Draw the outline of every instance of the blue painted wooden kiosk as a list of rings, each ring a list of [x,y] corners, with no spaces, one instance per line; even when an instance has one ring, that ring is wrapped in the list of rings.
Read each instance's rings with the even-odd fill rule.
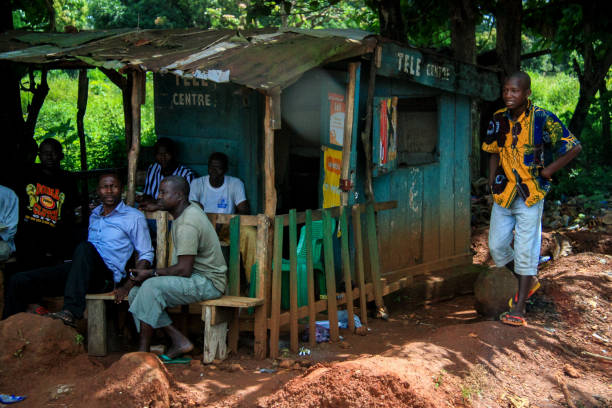
[[[353,302],[358,299],[361,318],[366,321],[365,301],[374,299],[381,315],[385,314],[382,296],[409,285],[414,275],[470,263],[470,186],[469,155],[474,127],[472,100],[492,100],[498,97],[499,85],[496,73],[437,54],[399,44],[362,32],[347,30],[286,30],[264,29],[237,33],[230,30],[140,30],[85,37],[80,41],[57,41],[36,50],[14,47],[1,54],[0,58],[22,63],[112,69],[132,76],[133,138],[129,156],[128,201],[133,202],[139,143],[139,109],[146,70],[154,72],[155,126],[158,137],[169,137],[178,143],[181,162],[204,176],[209,155],[217,150],[229,155],[229,174],[243,179],[254,216],[218,216],[214,222],[228,223],[237,235],[240,225],[257,227],[257,263],[255,296],[265,301],[253,316],[233,323],[235,348],[239,329],[255,331],[255,354],[259,357],[277,356],[280,328],[289,326],[291,349],[297,352],[299,320],[307,317],[311,334],[317,313],[328,311],[331,340],[338,340],[337,307],[345,303],[349,316],[349,328],[353,328]],[[304,224],[304,237],[311,237],[316,222],[323,229],[321,265],[327,298],[315,289],[311,240],[305,239],[307,251],[305,284],[298,273],[298,225]],[[289,310],[281,307],[283,242],[289,250]],[[237,248],[231,249],[230,269],[237,275]],[[239,295],[239,277],[231,277],[233,294]],[[336,297],[336,285],[344,280],[343,296]]]

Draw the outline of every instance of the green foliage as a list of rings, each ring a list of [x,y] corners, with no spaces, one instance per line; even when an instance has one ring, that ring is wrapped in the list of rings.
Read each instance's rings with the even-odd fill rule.
[[[98,70],[90,70],[88,74],[89,80],[89,93],[87,109],[84,120],[88,166],[88,169],[116,167],[125,167],[127,162],[124,127],[122,98],[121,91]],[[64,147],[65,158],[63,164],[65,169],[73,171],[81,170],[80,161],[80,148],[76,125],[78,81],[75,71],[51,71],[49,75],[49,93],[39,115],[35,131],[35,139],[37,143],[49,137],[57,138]],[[144,145],[152,145],[155,141],[153,105],[153,92],[152,77],[148,75],[146,104],[142,107],[142,141]],[[25,108],[31,96],[22,92],[22,106]]]

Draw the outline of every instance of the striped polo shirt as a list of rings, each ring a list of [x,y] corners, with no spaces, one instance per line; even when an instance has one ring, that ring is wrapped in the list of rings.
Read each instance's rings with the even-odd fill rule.
[[[164,177],[161,172],[161,167],[158,163],[154,163],[148,167],[145,183],[144,194],[151,196],[156,199],[158,198],[158,193],[160,184]],[[188,168],[179,164],[176,168],[172,174],[173,175],[184,177],[189,184],[193,180],[194,174],[191,169]]]

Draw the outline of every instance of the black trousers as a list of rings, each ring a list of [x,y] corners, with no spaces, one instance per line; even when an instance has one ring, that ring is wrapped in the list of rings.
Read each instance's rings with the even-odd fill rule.
[[[11,276],[6,289],[5,304],[3,318],[25,311],[28,304],[39,303],[43,296],[64,296],[64,304],[63,309],[71,312],[78,319],[82,318],[86,305],[85,294],[90,293],[100,293],[114,289],[113,273],[106,266],[95,247],[91,243],[84,241],[77,246],[74,252],[72,261],[55,266],[30,270],[17,273]]]

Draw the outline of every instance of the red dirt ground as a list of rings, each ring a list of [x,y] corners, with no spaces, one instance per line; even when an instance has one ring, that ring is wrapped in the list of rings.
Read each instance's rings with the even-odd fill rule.
[[[610,234],[562,233],[571,243],[574,253],[545,264],[540,273],[542,287],[527,310],[529,326],[517,328],[479,318],[473,308],[473,296],[463,296],[441,303],[410,307],[387,298],[390,314],[389,322],[371,319],[367,336],[352,335],[344,331],[345,340],[339,344],[319,343],[307,359],[288,354],[284,362],[252,359],[247,347],[241,349],[239,356],[205,367],[197,360],[190,365],[164,367],[153,355],[145,353],[112,354],[104,358],[87,357],[75,330],[47,318],[22,313],[0,323],[0,392],[28,396],[17,407],[236,407],[513,407],[569,407],[567,397],[575,407],[612,407],[612,362],[582,354],[586,352],[607,357],[612,354],[612,257],[610,253]],[[474,261],[487,264],[486,229],[476,229],[473,234]],[[552,235],[544,236],[543,252],[552,251]],[[260,373],[259,368],[276,369],[275,373]]]

